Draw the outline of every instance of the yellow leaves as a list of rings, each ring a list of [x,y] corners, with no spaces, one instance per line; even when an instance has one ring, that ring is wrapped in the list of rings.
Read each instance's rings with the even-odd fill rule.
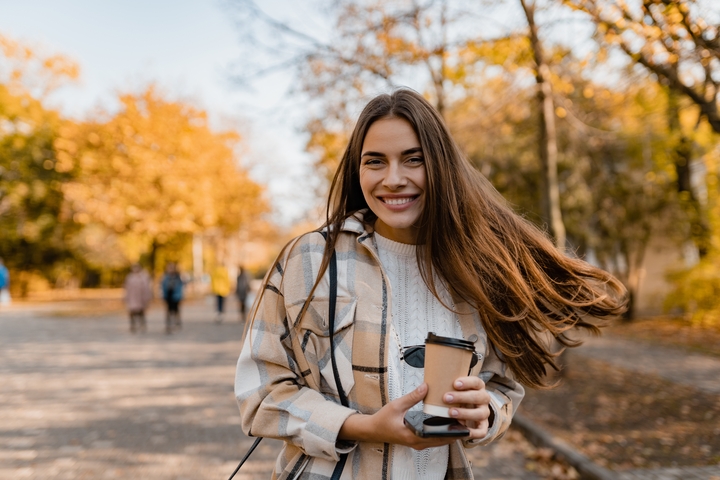
[[[0,35],[0,62],[4,63],[4,67],[0,72],[0,83],[5,83],[16,93],[31,93],[37,97],[42,98],[66,81],[77,79],[79,75],[79,67],[77,63],[65,56],[56,54],[52,55],[44,53],[41,48],[33,48],[11,39],[6,36]]]
[[[235,156],[235,148],[240,137],[236,132],[212,132],[208,127],[206,113],[187,105],[163,99],[154,86],[139,94],[121,96],[122,111],[104,120],[95,120],[63,132],[69,135],[56,142],[59,159],[68,156],[80,166],[79,179],[64,190],[76,211],[75,222],[101,223],[118,233],[168,239],[180,234],[187,234],[214,227],[229,231],[237,229],[242,222],[250,221],[266,208],[261,198],[262,189],[249,180],[238,168]]]
[[[529,40],[526,36],[513,36],[485,42],[478,42],[472,41],[467,43],[465,48],[460,53],[461,57],[467,62],[483,62],[492,65],[500,65],[512,71],[516,70],[523,67],[527,68],[533,65],[532,53]]]
[[[61,150],[57,152],[56,157],[56,161],[54,167],[57,172],[62,173],[70,172],[74,166],[73,156],[66,152]]]

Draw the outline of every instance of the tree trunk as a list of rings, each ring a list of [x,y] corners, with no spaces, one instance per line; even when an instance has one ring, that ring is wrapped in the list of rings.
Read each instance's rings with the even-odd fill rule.
[[[677,134],[678,138],[673,148],[672,155],[677,176],[677,191],[681,193],[685,192],[687,196],[687,202],[683,206],[688,217],[691,230],[691,237],[697,248],[699,257],[702,258],[707,255],[710,241],[710,229],[706,216],[705,210],[692,187],[690,166],[692,158],[692,141],[682,131],[680,120],[680,107],[678,93],[668,88],[668,126],[671,134]]]
[[[545,61],[534,17],[535,9],[535,4],[528,4],[526,0],[520,0],[528,22],[530,41],[536,65],[536,72],[537,92],[540,115],[539,153],[542,164],[542,176],[543,184],[541,202],[543,210],[543,215],[548,224],[551,236],[555,239],[555,243],[558,248],[565,248],[566,234],[561,212],[557,166],[557,138],[556,133],[554,103],[550,81],[549,68]]]
[[[149,272],[153,280],[156,278],[156,274],[157,254],[159,246],[157,240],[153,239],[151,246],[151,250],[149,256],[149,261],[150,265],[149,266],[150,272]]]

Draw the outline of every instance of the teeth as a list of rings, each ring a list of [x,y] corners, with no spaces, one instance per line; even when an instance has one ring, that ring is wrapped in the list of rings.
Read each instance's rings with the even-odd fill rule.
[[[409,197],[404,197],[406,198],[385,198],[384,201],[386,204],[393,205],[400,205],[408,203],[412,201],[413,199]]]

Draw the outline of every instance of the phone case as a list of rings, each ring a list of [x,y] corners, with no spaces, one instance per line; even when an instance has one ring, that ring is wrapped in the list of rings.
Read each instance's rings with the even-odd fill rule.
[[[458,422],[457,420],[443,417],[432,416],[420,411],[413,411],[407,413],[404,418],[405,423],[417,436],[424,437],[464,437],[470,434],[468,428]]]

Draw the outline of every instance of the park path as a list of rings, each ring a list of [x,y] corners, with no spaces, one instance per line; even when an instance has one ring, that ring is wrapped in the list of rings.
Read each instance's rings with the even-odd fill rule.
[[[720,358],[689,352],[675,348],[666,347],[605,334],[600,337],[588,337],[582,347],[578,348],[576,352],[581,355],[606,362],[627,370],[659,376],[679,385],[687,385],[712,394],[720,395]]]
[[[688,352],[682,349],[662,346],[637,340],[631,340],[603,333],[602,337],[586,337],[582,347],[575,349],[572,353],[608,363],[623,369],[640,373],[655,375],[668,380],[680,386],[687,386],[716,395],[720,395],[720,359],[712,356]],[[638,469],[618,473],[618,480],[720,480],[720,464],[701,467],[683,467],[656,469]]]
[[[199,301],[183,307],[183,330],[173,335],[165,335],[161,307],[156,304],[148,314],[148,333],[131,336],[125,316],[106,302],[89,305],[80,303],[46,304],[34,307],[17,305],[0,313],[0,480],[33,479],[227,479],[252,441],[241,433],[239,415],[233,394],[234,371],[243,328],[233,317],[220,325],[213,324],[212,302]],[[539,475],[525,470],[525,453],[530,447],[515,431],[493,446],[470,450],[476,477],[488,480],[539,480]],[[236,479],[267,479],[281,443],[265,439]]]

